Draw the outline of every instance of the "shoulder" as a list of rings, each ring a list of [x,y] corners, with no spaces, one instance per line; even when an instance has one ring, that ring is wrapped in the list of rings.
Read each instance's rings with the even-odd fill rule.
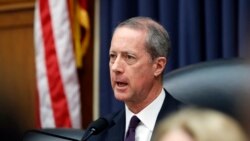
[[[124,119],[125,121],[125,109],[124,108],[116,112],[103,116],[106,120],[107,119],[110,125],[111,126],[112,126],[118,122],[119,121]]]
[[[165,89],[164,88],[165,94],[165,98],[163,106],[165,104],[169,104],[167,105],[171,104],[172,106],[176,106],[176,108],[177,108],[182,105],[184,105],[184,103],[183,103],[177,99]]]
[[[180,101],[175,98],[165,89],[164,88],[165,94],[165,98],[162,106],[158,116],[157,118],[157,122],[158,121],[165,117],[169,115],[173,112],[177,111],[183,107],[184,106],[186,105],[184,104]]]

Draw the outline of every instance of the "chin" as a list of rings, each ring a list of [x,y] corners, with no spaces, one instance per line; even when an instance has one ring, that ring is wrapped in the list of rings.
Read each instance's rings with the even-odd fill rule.
[[[120,101],[126,101],[128,99],[127,94],[121,93],[116,93],[114,94],[116,99]]]

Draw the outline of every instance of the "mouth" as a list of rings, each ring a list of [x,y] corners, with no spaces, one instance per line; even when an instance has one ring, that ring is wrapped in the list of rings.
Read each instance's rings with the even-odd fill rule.
[[[116,85],[119,87],[123,87],[128,85],[128,83],[122,82],[116,82]]]
[[[117,81],[115,83],[116,85],[116,89],[119,90],[125,90],[127,88],[128,84],[127,82],[121,81]]]

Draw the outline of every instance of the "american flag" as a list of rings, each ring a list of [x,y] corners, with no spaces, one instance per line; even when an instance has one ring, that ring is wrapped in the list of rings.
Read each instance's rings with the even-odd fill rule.
[[[37,82],[39,121],[41,128],[51,128],[60,127],[81,128],[81,112],[80,93],[77,72],[76,62],[74,52],[73,34],[71,28],[70,18],[70,14],[68,8],[68,0],[38,0],[36,4],[35,13],[34,29],[35,45],[36,67],[36,76]]]

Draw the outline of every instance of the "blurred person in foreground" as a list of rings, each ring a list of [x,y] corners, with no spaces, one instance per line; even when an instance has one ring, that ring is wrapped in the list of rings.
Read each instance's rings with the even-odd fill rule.
[[[170,45],[170,40],[167,32],[160,24],[149,18],[145,17],[134,17],[119,24],[114,31],[109,52],[110,60],[109,64],[110,70],[111,83],[114,93],[116,99],[125,103],[125,107],[116,113],[110,115],[111,123],[108,129],[97,135],[93,136],[90,140],[123,141],[121,140],[130,141],[150,141],[152,133],[157,122],[164,117],[168,116],[172,112],[178,110],[182,104],[171,96],[163,87],[163,78],[164,70],[168,61],[168,57]],[[130,123],[134,123],[132,132],[132,127]]]
[[[158,124],[154,133],[152,141],[247,141],[247,137],[244,130],[238,122],[230,116],[215,110],[202,108],[197,108],[191,107],[193,108],[189,108],[181,110],[166,118]]]

